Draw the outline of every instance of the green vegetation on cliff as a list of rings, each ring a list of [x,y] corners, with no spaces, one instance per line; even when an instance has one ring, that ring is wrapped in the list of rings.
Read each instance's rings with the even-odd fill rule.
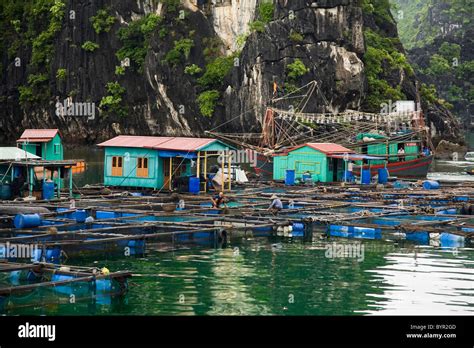
[[[392,0],[394,6],[393,13],[398,25],[399,34],[411,60],[418,76],[424,84],[423,92],[431,102],[435,99],[448,107],[452,107],[454,113],[469,119],[470,114],[469,107],[474,105],[474,76],[473,72],[474,58],[472,51],[473,40],[472,35],[474,28],[472,17],[474,13],[474,2],[469,0]]]
[[[145,58],[147,52],[149,48],[149,42],[151,34],[158,26],[162,20],[160,16],[153,14],[149,14],[144,17],[130,22],[127,27],[123,27],[118,30],[117,34],[123,46],[117,51],[116,55],[119,60],[122,61],[129,59],[132,66],[135,70],[141,71]]]

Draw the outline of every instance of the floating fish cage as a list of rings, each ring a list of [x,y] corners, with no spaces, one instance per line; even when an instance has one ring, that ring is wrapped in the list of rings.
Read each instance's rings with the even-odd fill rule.
[[[24,263],[0,262],[0,311],[4,313],[12,308],[36,305],[39,299],[41,305],[63,303],[70,303],[72,297],[74,302],[88,299],[100,304],[109,304],[114,297],[123,296],[128,290],[128,279],[132,274],[126,271],[112,272],[105,268],[84,267],[65,265],[58,265],[47,263]]]

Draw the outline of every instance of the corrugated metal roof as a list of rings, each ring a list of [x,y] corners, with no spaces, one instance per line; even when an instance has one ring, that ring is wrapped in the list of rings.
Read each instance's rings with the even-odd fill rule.
[[[149,148],[161,150],[191,151],[195,151],[218,140],[209,138],[172,137],[164,137],[142,136],[118,136],[97,145],[103,147],[124,147],[145,148]]]
[[[293,151],[299,148],[306,146],[308,146],[316,150],[326,154],[343,153],[354,153],[354,151],[344,147],[338,144],[332,143],[306,143],[301,145],[300,145],[293,148],[288,151],[289,152]]]
[[[176,137],[171,139],[156,146],[156,144],[153,148],[165,150],[193,151],[196,151],[203,147],[208,145],[218,140],[215,139],[207,138],[198,138],[180,137]]]
[[[0,160],[13,160],[34,159],[40,159],[40,157],[25,151],[19,148],[15,147],[0,147]]]
[[[22,142],[28,140],[32,140],[40,142],[43,142],[48,141],[55,137],[58,132],[58,129],[26,129],[21,136],[17,141],[18,142]]]

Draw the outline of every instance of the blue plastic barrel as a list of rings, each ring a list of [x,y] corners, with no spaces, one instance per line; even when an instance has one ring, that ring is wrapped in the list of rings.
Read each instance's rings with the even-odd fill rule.
[[[76,222],[81,223],[85,222],[85,221],[88,216],[87,212],[84,210],[76,210],[76,211],[73,215],[76,221]]]
[[[54,193],[54,182],[43,181],[42,194],[42,198],[45,200],[49,200],[53,198],[54,198],[55,194]]]
[[[290,185],[290,186],[295,184],[295,170],[286,170],[285,177],[285,185]]]
[[[189,192],[194,194],[198,194],[200,191],[200,179],[197,177],[190,177],[189,180]]]
[[[440,186],[439,182],[432,180],[427,180],[423,182],[423,187],[425,190],[438,189],[440,188]]]
[[[385,168],[382,168],[378,169],[378,183],[381,184],[386,184],[388,181],[388,176],[389,174],[387,169]]]
[[[450,248],[459,247],[464,247],[465,245],[465,237],[448,233],[441,233],[440,238],[441,247],[446,247]]]
[[[24,228],[37,227],[37,226],[41,225],[41,218],[39,214],[17,214],[14,219],[14,224],[15,228]]]
[[[352,182],[354,181],[354,177],[353,172],[346,170],[345,170],[343,179],[348,182]]]
[[[101,292],[106,293],[111,292],[112,288],[112,283],[110,279],[97,279],[95,282],[96,288],[96,292]]]
[[[371,182],[371,173],[370,169],[364,169],[362,170],[361,183],[364,184],[370,184]]]
[[[7,200],[11,199],[12,195],[11,187],[10,184],[2,184],[0,187],[0,200]]]
[[[119,217],[115,212],[105,211],[96,211],[96,219],[109,219]]]
[[[295,231],[303,231],[305,227],[303,223],[296,222],[292,224],[292,230]]]

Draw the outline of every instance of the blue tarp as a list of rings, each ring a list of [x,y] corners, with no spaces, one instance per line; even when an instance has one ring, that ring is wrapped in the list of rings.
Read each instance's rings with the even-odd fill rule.
[[[159,150],[158,153],[159,157],[167,158],[176,157],[182,157],[188,159],[193,159],[197,158],[197,157],[196,153],[190,152],[173,151],[169,151]]]

